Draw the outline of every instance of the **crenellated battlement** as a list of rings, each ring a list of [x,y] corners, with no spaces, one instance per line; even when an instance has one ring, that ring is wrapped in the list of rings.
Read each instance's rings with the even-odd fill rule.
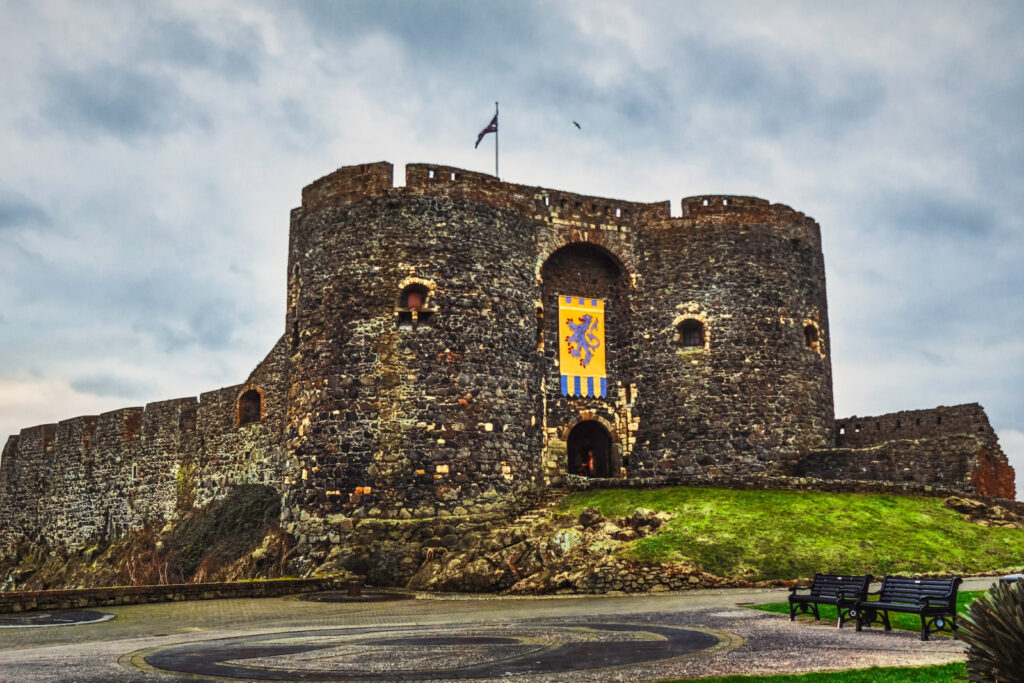
[[[941,406],[931,409],[909,410],[874,416],[853,416],[836,420],[836,442],[838,447],[866,447],[894,440],[930,438],[963,434],[974,434],[987,438],[995,439],[995,433],[982,406],[978,402],[953,406]]]
[[[626,226],[670,217],[669,202],[640,203],[581,194],[547,188],[503,182],[493,176],[447,166],[417,163],[408,165],[406,173],[406,190],[412,194],[451,196],[484,202],[512,210],[537,219],[558,223],[588,227],[607,226]]]
[[[388,162],[377,162],[343,167],[305,186],[302,191],[302,209],[313,210],[329,204],[346,204],[382,194],[393,188],[393,165]]]
[[[707,215],[756,211],[764,211],[773,206],[768,200],[750,196],[716,195],[702,195],[682,198],[682,214],[683,218]],[[788,209],[789,207],[782,205],[777,205]]]
[[[443,196],[482,202],[517,212],[545,222],[583,228],[635,228],[671,218],[670,201],[642,203],[505,182],[489,174],[439,164],[413,163],[406,165],[405,188],[392,188],[393,166],[386,162],[343,167],[303,188],[301,212],[309,211],[330,204],[343,205],[395,191],[414,196]],[[691,220],[703,217],[750,219],[770,222],[784,220],[802,225],[815,224],[812,219],[784,204],[774,204],[758,197],[726,195],[701,195],[682,198],[682,218]]]

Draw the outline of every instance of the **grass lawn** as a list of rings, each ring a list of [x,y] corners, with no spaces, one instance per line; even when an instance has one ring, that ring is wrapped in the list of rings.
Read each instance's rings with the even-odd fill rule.
[[[703,683],[933,683],[954,681],[957,675],[966,675],[966,666],[960,662],[951,664],[921,667],[877,667],[848,671],[785,675],[759,676],[731,676],[696,679]]]
[[[681,487],[668,487],[650,490],[614,489],[583,491],[568,496],[560,503],[560,512],[576,514],[585,507],[596,507],[608,518],[626,517],[639,507],[676,514],[654,535],[629,543],[623,553],[624,558],[652,562],[682,562],[719,576],[759,580],[810,577],[817,571],[838,574],[908,574],[915,573],[962,574],[1018,566],[1024,561],[1024,530],[982,526],[970,523],[960,514],[943,506],[943,499],[916,496],[780,491],[750,491]]]
[[[902,629],[916,631],[920,631],[921,624],[919,615],[892,612],[888,614],[893,629]],[[966,613],[967,606],[987,591],[959,591],[957,597],[957,612],[961,615]],[[789,607],[788,602],[780,602],[751,606],[750,608],[789,616]],[[836,621],[838,617],[836,607],[828,605],[819,605],[819,611],[822,621]],[[797,620],[806,619],[813,620],[813,616],[802,616],[798,614]],[[876,624],[869,628],[882,628]]]

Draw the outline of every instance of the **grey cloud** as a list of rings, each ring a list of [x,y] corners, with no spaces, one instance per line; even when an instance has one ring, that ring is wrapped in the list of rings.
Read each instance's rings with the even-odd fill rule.
[[[236,329],[242,327],[234,304],[224,301],[214,301],[203,305],[189,317],[190,329],[197,343],[204,348],[215,350],[226,348],[231,344]]]
[[[876,205],[877,225],[887,232],[894,234],[911,232],[929,236],[960,240],[967,238],[983,238],[989,236],[1000,224],[1000,220],[991,206],[970,198],[951,197],[937,191],[925,190],[909,190],[901,192],[891,192],[880,197]]]
[[[217,26],[225,42],[218,43],[206,37],[195,22],[179,19],[168,19],[151,22],[147,27],[139,43],[139,55],[141,59],[168,63],[175,66],[208,70],[232,81],[239,80],[254,82],[258,81],[264,49],[260,36],[251,28],[235,24]]]
[[[0,231],[11,228],[20,227],[35,227],[47,225],[51,222],[48,212],[40,205],[22,196],[0,190]]]
[[[188,125],[209,126],[208,119],[178,88],[170,78],[133,69],[103,65],[83,71],[67,70],[52,71],[45,77],[46,97],[43,113],[50,122],[61,128],[84,135],[102,133],[129,140],[150,136],[157,136],[178,130]]]
[[[110,374],[92,374],[77,377],[70,382],[71,388],[80,393],[86,393],[102,397],[117,397],[127,399],[134,399],[145,398],[151,393],[152,389],[149,385],[126,378]]]
[[[516,61],[512,56],[517,53],[521,59],[529,61],[530,53],[521,49],[528,46],[536,47],[538,35],[558,23],[558,9],[554,5],[544,8],[510,0],[491,0],[485,3],[455,3],[438,0],[422,0],[415,2],[400,0],[365,0],[340,3],[327,0],[298,3],[297,8],[314,33],[324,42],[364,35],[376,31],[392,35],[407,46],[411,55],[425,67],[458,62],[462,69],[472,71],[479,65]]]

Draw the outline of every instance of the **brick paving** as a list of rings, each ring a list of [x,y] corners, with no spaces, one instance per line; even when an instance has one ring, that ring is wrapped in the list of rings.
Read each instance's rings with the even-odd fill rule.
[[[145,656],[176,646],[201,643],[210,651],[209,641],[234,638],[287,645],[303,642],[295,633],[333,629],[331,647],[253,660],[257,666],[274,666],[283,671],[372,670],[385,679],[393,666],[395,680],[414,678],[427,670],[456,679],[461,666],[526,651],[546,638],[557,645],[576,638],[634,638],[652,645],[651,630],[689,628],[715,634],[720,643],[711,650],[646,662],[631,662],[574,671],[572,665],[545,672],[524,672],[516,681],[643,681],[737,673],[772,673],[888,665],[924,665],[963,660],[963,644],[944,637],[923,644],[914,632],[857,632],[803,619],[791,624],[787,617],[739,608],[740,604],[785,600],[786,591],[738,589],[626,596],[527,598],[441,596],[382,603],[316,603],[290,598],[238,599],[128,606],[103,609],[117,617],[108,622],[58,628],[6,629],[0,632],[0,680],[155,681],[196,680],[188,675],[158,671],[145,664]],[[988,588],[992,579],[968,580],[965,590]],[[424,644],[390,642],[413,633]],[[501,679],[497,671],[476,680]],[[477,638],[461,644],[455,637]]]

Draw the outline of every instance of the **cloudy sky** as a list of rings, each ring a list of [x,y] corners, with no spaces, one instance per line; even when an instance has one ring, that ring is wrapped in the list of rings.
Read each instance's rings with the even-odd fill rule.
[[[472,144],[501,100],[502,175],[506,180],[639,201],[659,201],[704,193],[751,194],[794,206],[821,223],[827,267],[837,414],[862,415],[975,401],[983,403],[1013,462],[1024,468],[1024,352],[1022,192],[1024,188],[1024,12],[1019,2],[773,3],[692,2],[430,2],[77,2],[0,0],[0,438],[32,425],[240,383],[283,331],[288,214],[304,185],[339,166],[370,161],[438,162],[491,173],[492,146]]]

